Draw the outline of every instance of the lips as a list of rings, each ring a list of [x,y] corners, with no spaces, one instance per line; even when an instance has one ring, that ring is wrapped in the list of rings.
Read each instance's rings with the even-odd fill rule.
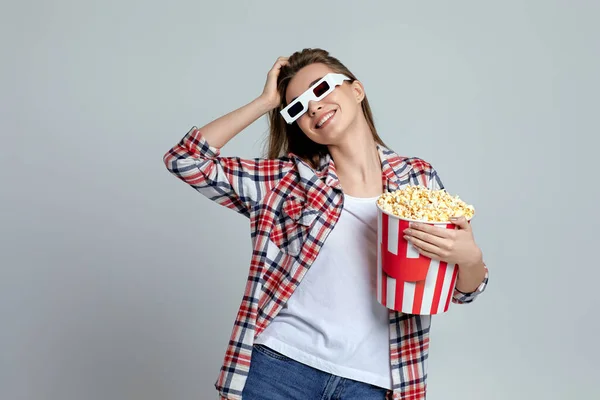
[[[319,119],[315,125],[315,129],[319,129],[330,119],[334,116],[337,110],[332,110],[324,115]]]

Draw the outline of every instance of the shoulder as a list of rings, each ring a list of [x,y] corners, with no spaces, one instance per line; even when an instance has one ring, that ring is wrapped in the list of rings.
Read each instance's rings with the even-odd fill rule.
[[[380,148],[383,161],[383,170],[389,178],[391,173],[385,171],[391,170],[396,177],[400,182],[407,181],[433,188],[443,188],[443,185],[436,171],[431,163],[419,157],[413,156],[403,156],[398,154],[392,150],[384,148]]]
[[[436,171],[435,170],[432,165],[432,164],[425,160],[421,158],[417,157],[404,157],[405,162],[409,164],[413,173],[420,174],[430,174]]]
[[[403,159],[406,164],[410,166],[409,176],[412,181],[416,183],[420,184],[426,187],[438,187],[438,180],[437,173],[432,164],[425,160],[419,157],[404,157]]]
[[[430,174],[435,171],[431,163],[419,157],[413,156],[407,156],[401,155],[390,149],[381,146],[380,150],[384,164],[386,164],[399,175],[410,174],[422,175],[423,174]]]

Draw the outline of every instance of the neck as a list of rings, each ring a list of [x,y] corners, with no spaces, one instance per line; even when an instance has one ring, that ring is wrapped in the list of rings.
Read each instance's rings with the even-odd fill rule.
[[[338,144],[328,146],[329,151],[335,163],[337,174],[344,190],[347,194],[356,193],[361,193],[365,195],[377,195],[381,193],[381,161],[378,153],[377,146],[367,122],[364,118],[358,118],[355,124],[346,132],[344,141]]]

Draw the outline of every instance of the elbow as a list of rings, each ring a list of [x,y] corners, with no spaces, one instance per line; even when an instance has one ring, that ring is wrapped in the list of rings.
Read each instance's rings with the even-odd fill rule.
[[[190,185],[196,189],[200,189],[207,186],[210,186],[212,182],[210,175],[214,169],[213,163],[207,162],[200,162],[193,158],[183,156],[174,149],[172,149],[165,153],[163,157],[163,162],[166,168],[171,174],[187,184]]]
[[[171,172],[173,172],[175,168],[175,161],[177,158],[173,149],[169,149],[163,156],[163,162],[166,168]]]

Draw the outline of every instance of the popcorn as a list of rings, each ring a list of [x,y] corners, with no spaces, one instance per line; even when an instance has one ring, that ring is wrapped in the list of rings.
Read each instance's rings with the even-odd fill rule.
[[[423,186],[411,186],[392,192],[385,193],[380,196],[377,201],[378,206],[384,211],[398,217],[406,219],[430,222],[448,222],[451,217],[456,216],[465,216],[469,221],[473,216],[475,211],[473,206],[467,204],[457,196],[452,196],[443,189],[439,190],[431,190]]]

